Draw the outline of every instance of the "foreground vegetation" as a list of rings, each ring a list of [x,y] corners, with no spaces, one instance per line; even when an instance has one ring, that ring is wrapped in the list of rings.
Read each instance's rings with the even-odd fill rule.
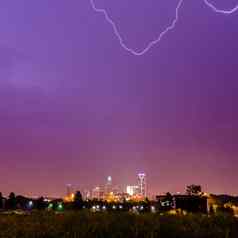
[[[70,212],[55,214],[56,213],[38,212],[28,215],[0,215],[0,237],[3,238],[85,238],[170,238],[238,238],[238,222],[237,218],[230,216],[218,215],[209,217],[205,215],[191,215],[181,216],[152,214],[150,213],[138,215],[126,212],[118,213],[93,213],[80,211],[78,212]]]

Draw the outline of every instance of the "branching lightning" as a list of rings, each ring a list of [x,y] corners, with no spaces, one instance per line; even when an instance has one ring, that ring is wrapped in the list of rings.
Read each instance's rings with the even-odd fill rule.
[[[205,4],[215,12],[218,13],[228,15],[235,13],[237,10],[238,12],[238,4],[233,8],[229,10],[224,10],[216,8],[215,5],[214,5],[207,0],[203,0]]]
[[[127,47],[127,46],[124,42],[122,37],[118,30],[117,26],[116,25],[111,18],[105,9],[101,9],[96,7],[94,0],[90,0],[92,7],[96,12],[101,13],[104,15],[106,20],[110,23],[113,28],[113,30],[119,41],[121,46],[127,51],[131,53],[136,56],[140,56],[145,54],[147,52],[155,45],[160,42],[164,35],[165,36],[170,30],[174,29],[179,17],[179,10],[184,0],[180,0],[176,8],[176,14],[175,18],[170,26],[169,26],[162,32],[159,35],[156,39],[150,42],[149,43],[143,50],[139,51],[134,50],[131,48]]]
[[[130,53],[136,56],[141,56],[148,52],[154,45],[158,44],[167,33],[175,28],[177,21],[178,23],[179,17],[179,11],[182,5],[185,0],[179,0],[178,4],[176,7],[175,13],[175,17],[171,24],[163,31],[161,32],[155,40],[149,42],[147,46],[144,49],[140,50],[135,50],[127,46],[124,42],[123,38],[120,33],[116,24],[112,19],[106,10],[102,8],[98,8],[95,3],[95,0],[90,0],[91,5],[93,9],[95,12],[103,14],[107,22],[112,26],[114,33],[118,39],[121,46],[124,49]],[[218,9],[215,5],[209,2],[209,0],[203,0],[203,1],[207,6],[208,7],[216,13],[222,14],[225,15],[229,15],[235,13],[238,9],[238,4],[233,8],[229,10]]]

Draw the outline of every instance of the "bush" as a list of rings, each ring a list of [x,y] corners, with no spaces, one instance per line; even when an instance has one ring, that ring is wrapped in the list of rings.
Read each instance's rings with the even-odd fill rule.
[[[42,211],[34,213],[30,215],[0,215],[0,238],[215,238],[238,238],[238,221],[235,217],[223,215],[212,216],[200,215],[189,215],[185,216],[173,215],[163,215],[147,213],[139,215],[125,212],[111,213],[92,213],[87,211],[69,212],[56,214]]]

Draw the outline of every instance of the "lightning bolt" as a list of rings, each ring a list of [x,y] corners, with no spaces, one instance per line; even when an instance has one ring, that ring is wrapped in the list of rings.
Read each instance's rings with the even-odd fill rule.
[[[233,8],[229,10],[224,10],[216,8],[215,5],[214,5],[207,0],[203,0],[206,5],[210,8],[216,13],[218,13],[228,15],[235,13],[237,10],[238,12],[238,4]]]
[[[143,50],[139,51],[133,50],[135,49],[130,48],[125,44],[121,35],[118,30],[117,26],[116,25],[109,15],[105,9],[99,8],[96,7],[94,0],[90,0],[91,4],[92,7],[95,12],[102,13],[105,17],[106,21],[112,26],[114,33],[117,37],[119,41],[121,46],[127,51],[136,56],[140,56],[145,54],[146,53],[155,45],[160,42],[164,35],[165,36],[170,30],[174,29],[175,26],[179,18],[179,10],[184,0],[180,0],[176,8],[176,14],[175,18],[172,22],[170,26],[169,26],[162,32],[159,35],[156,39],[148,43],[148,44]]]
[[[136,56],[141,56],[145,54],[154,46],[159,43],[166,34],[170,31],[174,29],[179,19],[179,11],[184,1],[185,0],[179,0],[178,4],[177,4],[175,13],[175,17],[171,24],[163,31],[161,32],[155,40],[149,42],[147,46],[144,49],[140,50],[135,50],[127,46],[124,42],[123,38],[120,33],[117,26],[108,13],[105,9],[97,7],[94,0],[90,0],[91,6],[94,11],[98,13],[100,13],[104,15],[106,21],[112,26],[114,34],[115,34],[118,39],[120,44],[123,49]],[[209,0],[203,0],[203,1],[207,6],[208,7],[216,13],[227,15],[229,15],[235,13],[238,9],[238,4],[233,8],[229,10],[218,9],[215,5],[209,2]]]

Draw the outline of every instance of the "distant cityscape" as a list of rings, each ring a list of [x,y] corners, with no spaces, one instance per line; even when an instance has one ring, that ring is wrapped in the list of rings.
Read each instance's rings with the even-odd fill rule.
[[[132,200],[137,201],[141,201],[145,199],[148,195],[148,191],[146,175],[145,173],[138,173],[137,176],[137,182],[138,183],[134,184],[127,185],[122,189],[117,185],[113,183],[113,179],[112,176],[108,176],[105,180],[105,184],[98,186],[95,187],[90,190],[86,189],[82,191],[82,195],[85,200],[97,199],[98,200],[104,200],[110,202],[117,202],[126,200],[127,201]],[[65,201],[73,201],[75,192],[72,184],[67,184],[66,189],[66,195],[64,198]]]

